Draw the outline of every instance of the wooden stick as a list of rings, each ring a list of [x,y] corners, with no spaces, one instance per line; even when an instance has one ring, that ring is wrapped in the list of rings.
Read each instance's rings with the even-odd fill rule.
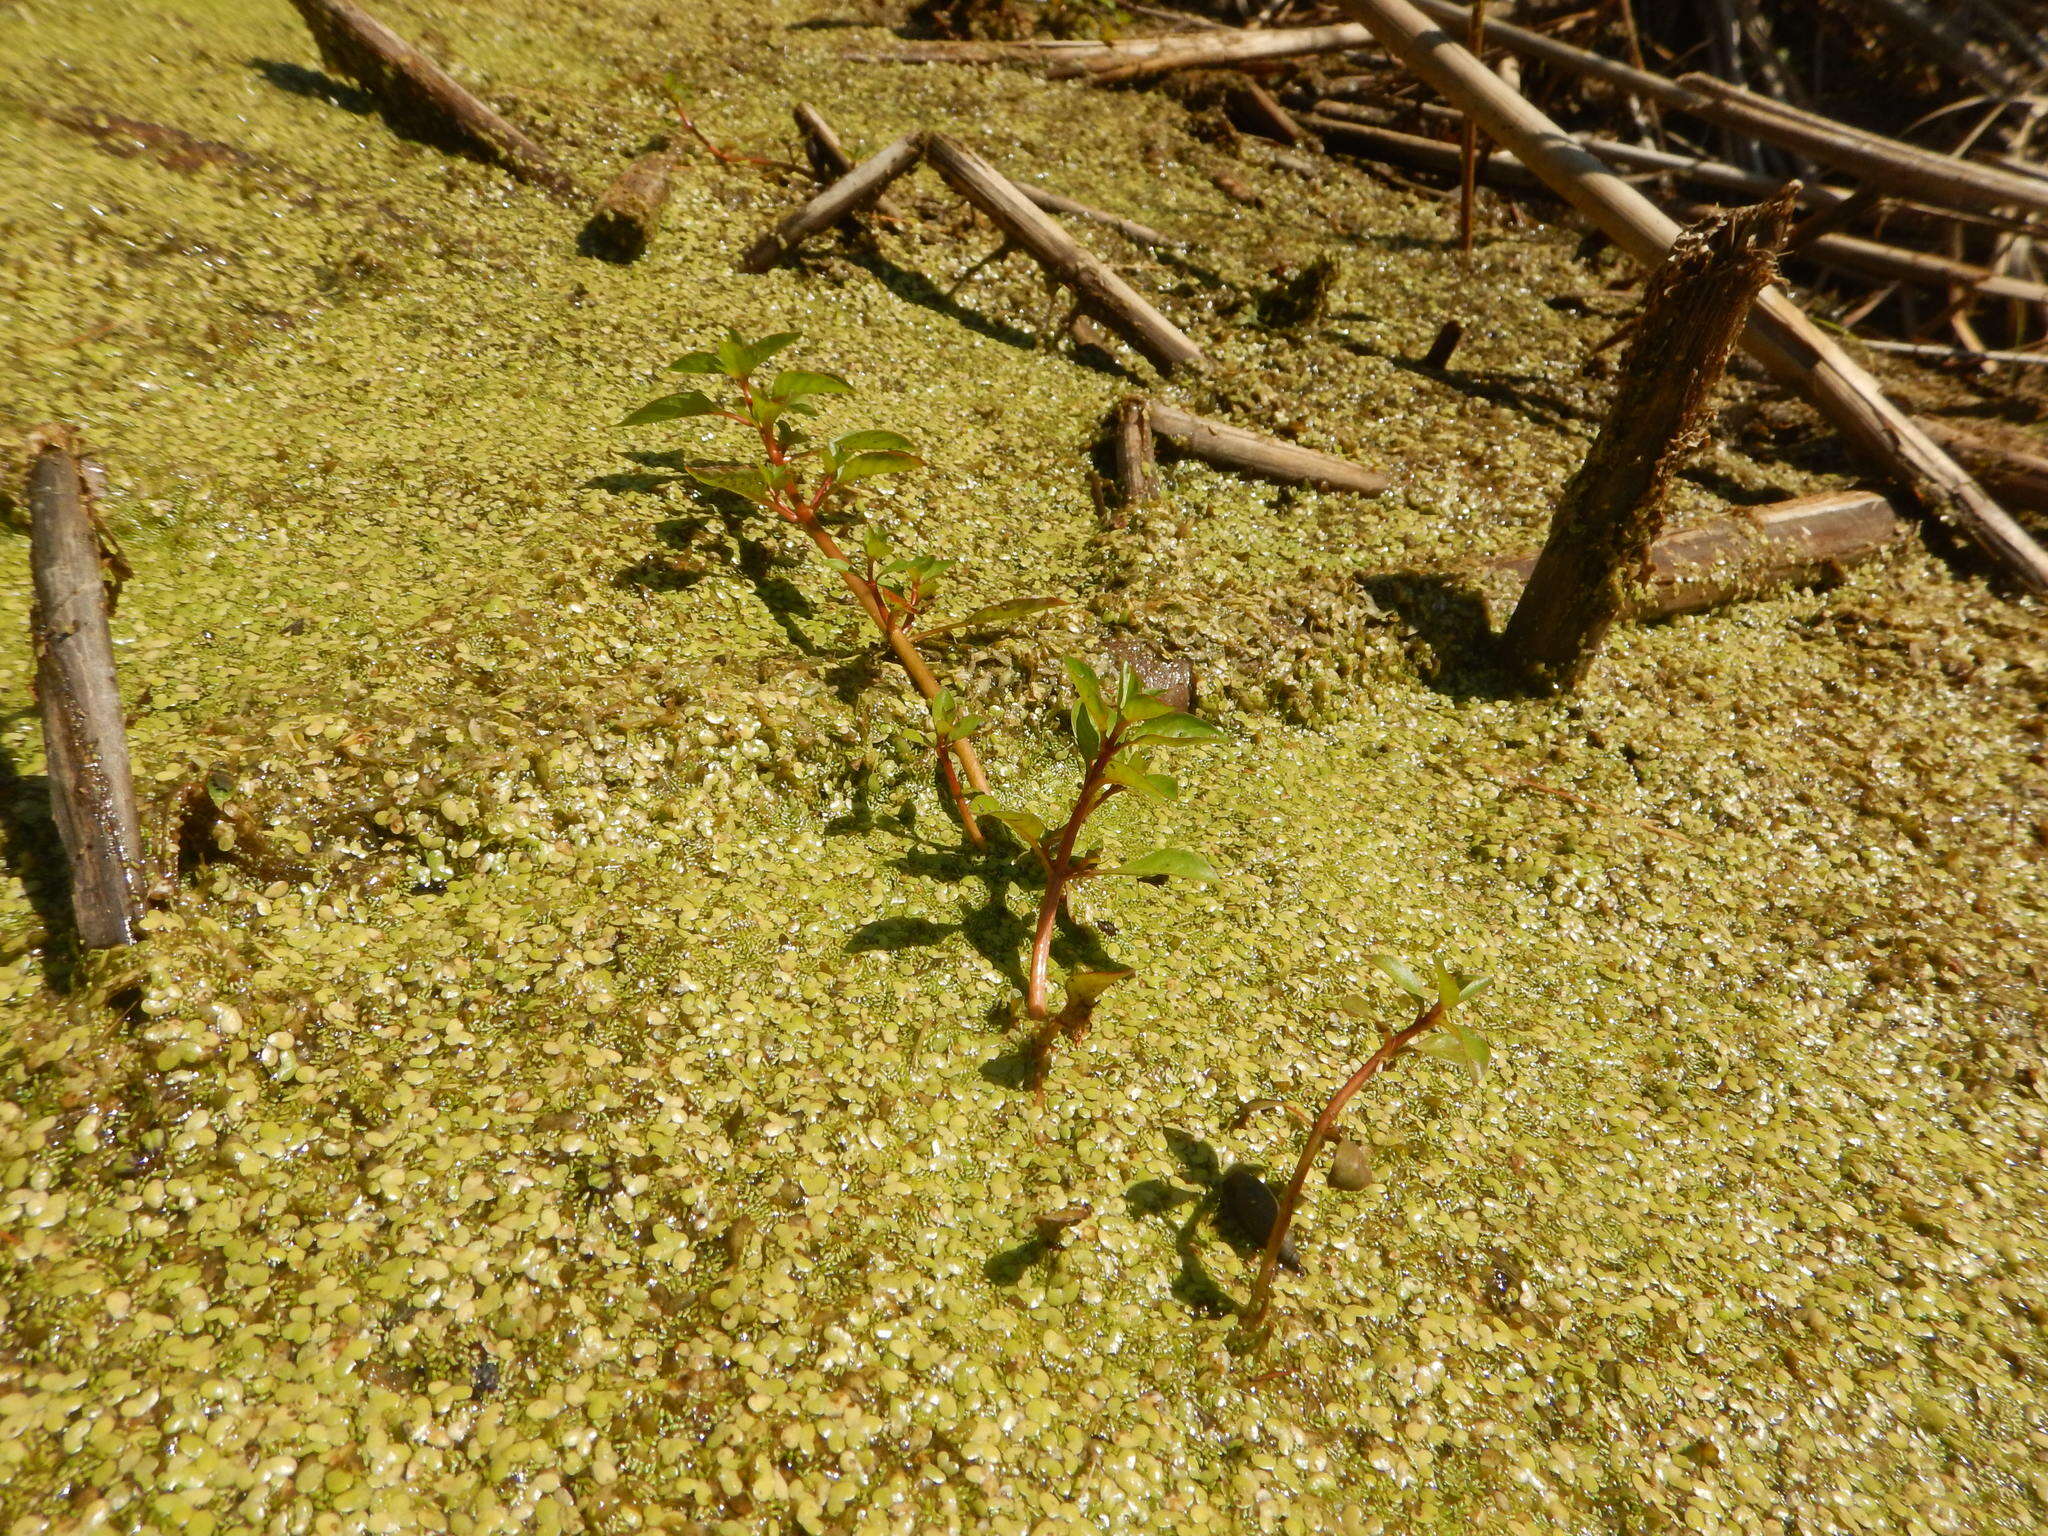
[[[673,151],[661,149],[642,156],[632,162],[604,192],[582,235],[585,250],[610,260],[628,263],[642,254],[659,227],[670,193],[675,159]]]
[[[1348,460],[1290,444],[1221,422],[1199,417],[1155,400],[1149,408],[1151,432],[1189,454],[1217,466],[1283,482],[1376,496],[1388,489],[1389,477]]]
[[[1967,431],[1951,423],[1922,417],[1919,424],[1986,485],[2008,503],[2038,512],[2048,511],[2048,454],[2023,451],[1998,440]]]
[[[1121,505],[1128,507],[1157,498],[1160,488],[1149,404],[1142,396],[1130,395],[1120,401],[1113,416],[1111,445],[1115,481]]]
[[[1135,244],[1146,247],[1176,247],[1186,244],[1138,222],[1091,206],[1047,189],[1026,183],[1012,183],[1020,192],[1042,211],[1091,221],[1109,228]]]
[[[1459,237],[1461,254],[1470,257],[1474,244],[1474,222],[1479,144],[1477,124],[1468,115],[1462,119],[1460,130],[1461,193],[1460,202]],[[1486,0],[1472,0],[1465,44],[1474,57],[1481,57],[1484,43]]]
[[[1102,262],[1079,246],[1065,230],[984,160],[942,134],[930,134],[925,151],[933,167],[951,187],[989,217],[1008,239],[1041,263],[1052,276],[1072,289],[1082,308],[1113,329],[1164,372],[1204,366],[1206,359],[1199,347]]]
[[[829,122],[810,103],[798,102],[791,109],[815,177],[821,184],[828,185],[848,175],[854,168],[855,162],[845,149]]]
[[[1826,493],[1752,508],[1686,530],[1661,536],[1648,549],[1647,574],[1632,590],[1622,617],[1639,622],[1710,609],[1732,600],[1785,586],[1823,580],[1892,546],[1907,535],[1908,525],[1902,509],[1880,491],[1863,490]],[[1486,571],[1526,582],[1539,558],[1533,555],[1491,564]]]
[[[1743,345],[1779,377],[1798,388],[1862,453],[1926,508],[1953,521],[2031,591],[2048,593],[2048,554],[1906,415],[1887,399],[1874,379],[1798,310],[1789,298],[1774,288],[1765,290],[1754,305]],[[1340,0],[1345,9],[1367,21],[1390,52],[1443,95],[1478,118],[1483,127],[1549,185],[1593,220],[1616,244],[1647,266],[1659,261],[1677,235],[1677,225],[1437,28],[1408,0]]]
[[[1802,251],[1824,236],[1846,228],[1858,218],[1880,206],[1884,201],[1884,194],[1877,188],[1864,186],[1834,205],[1811,212],[1791,229],[1786,238],[1785,249],[1788,253]]]
[[[1937,207],[1994,210],[2012,206],[2048,214],[2048,181],[1930,151],[1850,127],[1695,72],[1682,77],[1679,84],[1695,95],[1684,111],[1847,172],[1861,181]]]
[[[1058,57],[1046,74],[1053,79],[1084,77],[1097,84],[1110,84],[1191,68],[1218,68],[1264,60],[1300,57],[1348,50],[1371,44],[1371,36],[1353,23],[1327,26],[1210,33],[1138,40],[1106,46],[1100,53]]]
[[[67,429],[52,425],[32,434],[27,499],[31,522],[31,558],[34,592],[30,631],[36,660],[35,691],[42,717],[53,813],[69,865],[73,911],[80,941],[87,948],[117,947],[134,942],[142,909],[141,840],[109,626],[111,600],[101,539],[73,437]]]
[[[1775,273],[1774,258],[1789,225],[1793,200],[1783,195],[1771,202],[1684,231],[1651,277],[1606,423],[1554,511],[1548,538],[1501,640],[1508,659],[1540,691],[1570,690],[1582,683],[1608,630],[1632,606],[1628,588],[1640,579],[1660,527],[1670,477],[1704,442],[1711,398],[1755,297]]]
[[[2000,349],[1987,349],[1972,345],[1953,345],[1900,341],[1878,338],[1859,338],[1861,344],[1875,351],[1935,361],[2011,364],[2025,366],[2048,366],[2048,353]]]
[[[503,165],[515,176],[561,194],[574,194],[575,183],[536,143],[460,85],[435,62],[349,0],[291,0],[312,33],[323,63],[368,90],[396,123],[444,143],[456,143]]]
[[[1248,131],[1291,146],[1298,146],[1307,141],[1307,135],[1293,117],[1272,95],[1256,82],[1247,79],[1233,90],[1233,117]]]
[[[1441,370],[1446,368],[1462,339],[1463,331],[1461,322],[1453,318],[1443,323],[1422,362],[1423,367]]]
[[[886,187],[912,169],[926,152],[924,134],[915,131],[896,140],[834,182],[756,241],[742,257],[738,270],[757,274],[769,270],[806,240],[872,203]]]

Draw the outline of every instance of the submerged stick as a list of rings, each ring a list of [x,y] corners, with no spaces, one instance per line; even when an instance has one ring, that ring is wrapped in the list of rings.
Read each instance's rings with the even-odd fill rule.
[[[1113,329],[1163,372],[1202,367],[1207,361],[1200,348],[1110,268],[1079,245],[1023,191],[976,154],[936,132],[930,136],[925,151],[933,167],[953,189],[988,216],[1011,242],[1032,256],[1056,279],[1072,289],[1082,308]]]
[[[134,942],[141,911],[141,840],[109,627],[111,601],[103,546],[73,438],[66,428],[50,426],[32,435],[27,499],[31,518],[31,559],[34,588],[31,629],[36,662],[35,691],[41,713],[54,817],[69,865],[73,912],[80,940],[88,948],[118,947]]]
[[[1866,456],[1933,513],[1956,523],[2029,590],[2048,594],[2048,555],[1974,480],[1886,396],[1873,378],[1776,288],[1767,288],[1754,303],[1743,345],[1779,378],[1795,386]],[[1481,125],[1556,191],[1593,220],[1617,245],[1646,265],[1660,261],[1679,231],[1673,221],[1569,138],[1559,126],[1433,26],[1411,0],[1340,0],[1347,10],[1365,20],[1393,55],[1425,82],[1480,119]]]
[[[1376,496],[1388,489],[1389,477],[1348,460],[1291,444],[1221,422],[1199,417],[1155,400],[1148,407],[1151,431],[1188,454],[1218,466],[1283,482]]]
[[[738,269],[747,273],[765,273],[805,241],[873,202],[886,187],[913,168],[925,152],[924,134],[913,132],[896,140],[834,182],[756,241],[743,256]]]
[[[1784,197],[1684,231],[1646,285],[1643,305],[1605,424],[1553,514],[1549,535],[1501,641],[1510,663],[1542,691],[1569,690],[1582,682],[1607,631],[1631,606],[1629,587],[1641,581],[1650,547],[1661,530],[1663,502],[1671,476],[1706,438],[1708,406],[1755,297],[1775,273],[1774,258],[1786,235],[1793,203]]]
[[[606,190],[582,233],[585,246],[590,252],[614,261],[630,262],[643,253],[658,228],[669,197],[675,160],[673,152],[663,148],[635,159]]]
[[[1111,447],[1115,482],[1121,504],[1127,507],[1156,498],[1160,489],[1149,403],[1141,396],[1131,395],[1120,401],[1113,416]]]
[[[1751,508],[1658,538],[1649,548],[1642,579],[1630,587],[1623,619],[1640,622],[1709,610],[1728,602],[1785,587],[1828,580],[1900,541],[1909,527],[1902,509],[1880,491],[1859,490],[1825,493]],[[1495,611],[1519,596],[1539,558],[1532,555],[1489,564],[1485,574],[1513,579],[1505,603],[1489,593],[1489,607]]]
[[[370,91],[394,122],[444,143],[454,142],[502,165],[519,178],[567,195],[576,190],[574,181],[534,141],[460,85],[435,62],[349,0],[291,0],[311,31],[324,64]]]

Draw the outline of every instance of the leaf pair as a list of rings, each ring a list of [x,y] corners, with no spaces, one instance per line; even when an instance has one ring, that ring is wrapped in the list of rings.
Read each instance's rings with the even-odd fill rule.
[[[985,723],[984,717],[966,711],[950,689],[942,688],[929,702],[935,746],[942,751],[971,735]]]
[[[910,451],[912,443],[900,434],[880,429],[869,429],[846,434],[829,443],[822,456],[823,472],[839,485],[887,474],[899,473],[919,467],[925,461]]]
[[[1062,664],[1075,688],[1077,700],[1070,718],[1076,742],[1085,760],[1093,762],[1103,740],[1120,728],[1120,748],[1140,741],[1201,743],[1224,740],[1224,732],[1209,722],[1175,708],[1144,690],[1135,670],[1123,665],[1108,685],[1084,660],[1065,657]]]
[[[729,327],[726,337],[711,351],[693,351],[674,361],[670,366],[675,372],[697,375],[722,374],[735,380],[747,378],[767,359],[800,339],[799,333],[777,333],[749,342]],[[834,392],[850,392],[850,385],[842,388]]]

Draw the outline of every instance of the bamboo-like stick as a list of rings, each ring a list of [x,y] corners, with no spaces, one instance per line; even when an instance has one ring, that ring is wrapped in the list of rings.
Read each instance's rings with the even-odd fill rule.
[[[1941,208],[1991,211],[2012,206],[2048,215],[2048,181],[1925,149],[1851,127],[1695,72],[1681,77],[1679,84],[1693,93],[1695,99],[1683,108],[1688,113],[1789,150],[1852,175],[1860,181]]]
[[[1197,416],[1155,400],[1149,410],[1151,431],[1182,451],[1217,466],[1283,482],[1376,496],[1388,489],[1389,477],[1348,460],[1294,445],[1221,422]]]
[[[743,256],[738,269],[748,273],[766,272],[806,240],[872,203],[886,187],[913,168],[926,152],[925,136],[915,131],[896,140],[834,182],[756,241]]]
[[[587,251],[618,262],[630,262],[643,253],[660,224],[670,193],[675,160],[673,152],[665,148],[642,156],[632,162],[603,193],[582,235]]]
[[[1203,367],[1207,360],[1198,346],[1101,261],[1078,245],[1067,232],[1017,187],[976,154],[936,132],[929,136],[925,152],[932,166],[951,187],[989,217],[1013,243],[1036,259],[1052,276],[1072,289],[1082,308],[1113,329],[1164,372]]]
[[[1773,372],[1798,388],[1859,450],[1926,508],[1956,523],[2028,589],[2048,594],[2048,556],[1974,480],[1884,395],[1874,379],[1829,337],[1812,325],[1784,293],[1771,287],[1755,303],[1743,345]],[[1483,127],[1636,259],[1648,266],[1662,259],[1678,232],[1672,220],[1444,34],[1409,0],[1340,0],[1346,10],[1366,21],[1394,56],[1443,95],[1478,118]]]
[[[1786,235],[1793,200],[1784,197],[1684,231],[1647,283],[1642,308],[1605,424],[1554,511],[1548,539],[1501,639],[1510,663],[1541,691],[1572,690],[1584,679],[1608,630],[1632,605],[1629,588],[1640,581],[1651,546],[1661,530],[1664,498],[1674,471],[1704,442],[1710,400],[1756,295],[1774,274],[1774,255]]]
[[[323,63],[366,89],[395,121],[441,143],[458,143],[504,166],[516,176],[565,195],[576,192],[575,182],[535,142],[458,83],[432,59],[349,0],[291,0],[312,33]]]
[[[1111,448],[1114,477],[1120,503],[1126,508],[1156,498],[1160,489],[1149,403],[1142,396],[1130,395],[1120,401],[1113,415],[1111,426]]]
[[[1948,423],[1922,417],[1919,424],[1996,494],[2013,505],[2039,512],[2048,512],[2048,451],[2028,452]]]
[[[1108,46],[1100,51],[1058,55],[1046,73],[1053,79],[1084,77],[1096,84],[1108,84],[1186,69],[1226,67],[1264,60],[1301,57],[1348,50],[1371,44],[1371,36],[1353,23],[1326,26],[1232,31],[1139,40]]]
[[[33,433],[26,499],[31,519],[31,559],[34,593],[30,630],[36,662],[35,691],[42,718],[53,813],[69,866],[73,912],[80,941],[87,948],[117,947],[134,942],[142,909],[141,840],[109,626],[111,603],[102,545],[74,438],[66,428],[52,426]]]
[[[1902,509],[1881,491],[1856,490],[1826,493],[1754,507],[1658,538],[1649,548],[1644,577],[1631,590],[1622,617],[1635,623],[1708,610],[1730,601],[1787,586],[1823,580],[1894,545],[1907,536],[1909,525]],[[1489,593],[1489,610],[1496,615],[1518,597],[1539,557],[1532,555],[1488,564],[1481,579],[1504,576],[1515,579],[1502,598]]]

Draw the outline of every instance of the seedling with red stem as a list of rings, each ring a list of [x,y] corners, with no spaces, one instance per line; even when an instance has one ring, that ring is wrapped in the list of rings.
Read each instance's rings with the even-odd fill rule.
[[[754,375],[768,359],[800,338],[794,333],[778,333],[749,342],[732,330],[713,350],[690,352],[670,365],[675,373],[725,378],[737,399],[725,406],[701,390],[686,390],[658,398],[621,419],[621,427],[704,417],[733,422],[756,434],[762,458],[751,465],[690,466],[686,472],[700,483],[738,495],[802,531],[833,568],[929,705],[943,691],[912,637],[1005,623],[1060,604],[1054,599],[1022,599],[987,607],[947,624],[920,629],[938,576],[951,562],[926,557],[899,558],[874,531],[864,537],[860,566],[850,559],[823,519],[851,501],[858,482],[915,469],[923,463],[907,438],[887,430],[855,431],[815,447],[794,420],[816,415],[818,399],[854,393],[848,381],[830,373],[783,369],[764,385]],[[975,793],[986,794],[989,785],[975,748],[962,731],[938,745],[944,776],[970,839],[982,841],[960,776]]]
[[[1258,1346],[1264,1342],[1263,1326],[1269,1312],[1276,1269],[1315,1158],[1333,1133],[1346,1105],[1362,1087],[1405,1050],[1419,1050],[1465,1066],[1478,1081],[1490,1056],[1490,1044],[1479,1032],[1447,1019],[1448,1012],[1490,986],[1490,978],[1467,976],[1434,960],[1428,982],[1403,962],[1389,956],[1375,956],[1374,963],[1399,986],[1425,1005],[1413,1024],[1391,1034],[1351,1077],[1333,1094],[1311,1128],[1266,1240],[1251,1295],[1242,1315],[1240,1334]],[[1374,1011],[1364,999],[1354,996],[1340,999],[1337,1006],[1354,1017],[1366,1017]]]
[[[1074,806],[1056,828],[1033,813],[1006,808],[989,796],[976,797],[973,808],[987,818],[1002,822],[1024,841],[1043,869],[1046,878],[1027,969],[1024,1010],[1032,1020],[1047,1021],[1049,956],[1061,908],[1074,884],[1100,876],[1159,877],[1213,882],[1216,873],[1201,854],[1166,847],[1106,868],[1099,847],[1081,848],[1080,840],[1089,820],[1115,797],[1128,791],[1156,804],[1176,800],[1179,788],[1172,777],[1152,770],[1153,747],[1220,740],[1223,733],[1210,722],[1176,709],[1143,690],[1134,672],[1123,666],[1108,685],[1084,662],[1069,658],[1063,662],[1078,695],[1069,717],[1074,743],[1083,767]],[[1128,973],[1078,972],[1068,980],[1069,1009],[1090,1004],[1106,984]],[[1041,1035],[1041,1059],[1055,1037]]]

